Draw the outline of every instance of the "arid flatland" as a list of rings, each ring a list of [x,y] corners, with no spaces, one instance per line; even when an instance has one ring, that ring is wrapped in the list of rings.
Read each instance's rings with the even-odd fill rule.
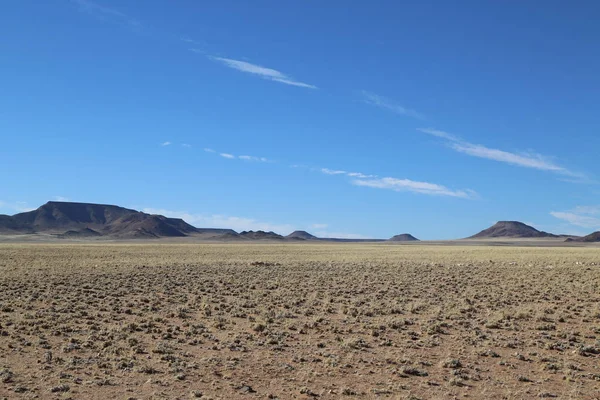
[[[0,244],[0,398],[83,399],[236,399],[382,398],[403,399],[528,399],[533,398],[600,399],[600,254],[598,248],[487,247],[366,244],[107,244],[37,244]]]

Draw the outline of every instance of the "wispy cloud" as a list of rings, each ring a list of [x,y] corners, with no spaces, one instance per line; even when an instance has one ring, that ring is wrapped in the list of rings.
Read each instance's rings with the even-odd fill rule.
[[[190,38],[189,36],[179,36],[173,35],[172,39],[185,43],[191,46],[188,50],[194,53],[205,55],[211,60],[219,63],[233,69],[258,76],[265,79],[292,86],[313,89],[318,89],[317,86],[300,81],[280,71],[244,61],[228,58],[209,55],[202,49],[197,47],[206,46],[204,42]],[[130,30],[140,33],[143,29],[143,24],[138,20],[114,8],[108,7],[91,0],[69,0],[74,4],[78,6],[81,11],[92,15],[98,19],[127,26]]]
[[[398,191],[398,192],[405,191],[423,194],[439,196],[446,196],[469,199],[477,198],[477,193],[469,189],[465,190],[458,190],[450,189],[442,185],[432,183],[415,181],[407,179],[400,179],[389,177],[384,178],[370,179],[357,179],[352,181],[353,185],[361,186]]]
[[[349,239],[369,239],[369,237],[360,234],[341,232],[334,232],[325,230],[321,230],[313,233],[316,236],[320,238],[326,238]]]
[[[275,162],[265,157],[260,157],[248,155],[244,155],[236,156],[230,153],[223,152],[219,152],[218,155],[224,158],[231,159],[238,159],[243,161],[256,162],[270,163]],[[208,153],[216,153],[218,152],[211,148],[204,148],[203,150]],[[192,146],[187,145],[190,147]]]
[[[27,202],[21,201],[18,202],[14,203],[13,208],[14,209],[19,212],[26,212],[31,211],[37,209],[34,207],[29,206]]]
[[[190,144],[186,143],[182,143],[181,146],[186,148],[190,148],[193,146]]]
[[[238,158],[245,161],[264,162],[270,162],[270,160],[264,157],[259,157],[246,155],[242,155],[238,157]]]
[[[182,36],[178,38],[180,39],[179,40],[185,43],[187,43],[197,45],[203,45],[204,43],[200,41],[195,40],[187,36]]]
[[[430,195],[457,197],[459,198],[472,199],[478,198],[477,192],[469,189],[459,190],[450,189],[442,185],[432,183],[415,181],[408,179],[399,179],[391,177],[387,177],[381,178],[376,175],[361,173],[363,172],[350,172],[343,170],[337,170],[326,168],[309,168],[310,170],[320,172],[326,175],[335,176],[341,176],[353,178],[351,181],[352,185],[392,190],[400,192],[406,191],[411,192]]]
[[[475,157],[487,159],[517,166],[551,172],[572,178],[585,179],[584,175],[572,171],[555,163],[548,157],[532,152],[515,153],[497,149],[490,148],[483,145],[471,143],[461,139],[458,137],[444,131],[427,128],[416,129],[423,133],[444,139],[448,141],[448,146],[455,151]]]
[[[319,223],[315,223],[310,226],[311,229],[319,229],[324,230],[322,229],[327,229],[329,225],[327,224]]]
[[[358,172],[349,172],[348,171],[347,176],[351,177],[364,179],[365,178],[374,178],[378,176],[376,175],[369,175]]]
[[[14,212],[14,211],[18,212],[18,213],[31,211],[35,209],[36,208],[31,207],[25,202],[21,201],[13,202],[0,201],[0,209],[10,210]]]
[[[313,89],[317,89],[316,86],[298,81],[295,80],[289,76],[277,70],[250,63],[243,61],[213,56],[208,56],[209,59],[213,60],[233,69],[258,76],[264,79],[270,80],[288,85]]]
[[[185,43],[191,46],[188,50],[194,53],[205,55],[211,60],[219,63],[233,69],[258,76],[265,79],[292,86],[313,89],[319,89],[314,85],[299,81],[288,75],[280,71],[244,61],[210,55],[204,50],[198,47],[206,46],[204,42],[193,39],[187,36],[179,36],[173,35],[172,39]],[[114,8],[110,8],[92,0],[69,0],[74,4],[78,6],[81,11],[89,14],[101,20],[115,23],[126,26],[131,30],[140,33],[143,29],[143,24],[138,20]]]
[[[74,3],[79,6],[79,9],[84,12],[88,13],[102,20],[116,23],[127,26],[132,30],[139,33],[143,27],[141,22],[113,8],[107,7],[90,0],[70,0]]]
[[[69,200],[69,198],[61,196],[53,196],[53,200],[61,202],[68,202]]]
[[[532,153],[528,154],[517,154],[496,149],[492,149],[481,145],[466,143],[455,143],[450,146],[457,151],[476,157],[488,159],[524,167],[537,169],[546,171],[561,172],[568,172],[565,168],[559,166],[546,159],[541,155]]]
[[[353,178],[362,178],[360,179],[369,178],[374,178],[378,176],[376,175],[372,175],[366,174],[359,172],[350,172],[343,170],[337,170],[326,168],[320,168],[319,171],[320,172],[327,175],[344,175]],[[291,166],[294,167],[302,167],[300,166]]]
[[[462,142],[462,140],[455,136],[448,133],[447,132],[435,129],[427,128],[418,128],[417,130],[423,133],[424,133],[441,138],[447,139],[447,140],[455,142]]]
[[[330,175],[338,175],[347,174],[347,172],[342,170],[333,170],[326,168],[321,168],[320,171],[325,174]]]
[[[342,176],[352,178],[351,184],[358,186],[370,187],[398,191],[406,191],[423,194],[473,199],[478,197],[476,192],[470,189],[460,190],[456,190],[448,188],[442,185],[432,183],[415,181],[407,179],[400,179],[388,177],[380,178],[376,175],[326,168],[314,168],[299,164],[292,164],[290,168],[305,168],[311,171],[320,173],[331,176]],[[214,150],[210,148],[204,148],[204,151],[210,153],[216,153],[220,156],[229,159],[237,159],[245,161],[264,162],[274,162],[265,157],[259,157],[247,155],[236,156],[230,153],[218,153]]]
[[[593,206],[578,206],[573,209],[573,212],[580,213],[578,214],[598,215],[600,216],[600,205],[595,205]]]
[[[366,103],[394,112],[394,113],[419,119],[424,119],[423,115],[414,110],[406,108],[400,105],[396,104],[391,100],[385,97],[372,93],[366,91],[362,91],[362,95]]]
[[[167,146],[171,145],[172,143],[168,141],[166,141],[160,144],[160,145],[164,147]]]
[[[554,217],[557,218],[579,227],[588,228],[596,230],[600,230],[600,206],[578,206],[571,210],[565,211],[553,211],[549,213]]]

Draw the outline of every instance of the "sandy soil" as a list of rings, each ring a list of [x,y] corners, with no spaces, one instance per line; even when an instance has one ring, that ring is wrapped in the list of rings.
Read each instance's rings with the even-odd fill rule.
[[[529,399],[533,398],[600,399],[600,253],[597,248],[564,248],[355,244],[153,244],[0,244],[0,398],[81,399],[223,399],[252,398],[307,399],[312,398],[471,399]]]

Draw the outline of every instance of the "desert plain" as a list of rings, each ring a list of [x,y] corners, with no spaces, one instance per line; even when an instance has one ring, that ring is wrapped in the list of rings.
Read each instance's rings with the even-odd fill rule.
[[[0,399],[332,399],[336,398],[395,399],[600,399],[600,247],[485,246],[365,243],[82,243],[0,243]]]

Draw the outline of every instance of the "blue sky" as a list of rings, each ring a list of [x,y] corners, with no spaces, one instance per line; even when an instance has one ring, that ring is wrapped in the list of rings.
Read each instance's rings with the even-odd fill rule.
[[[0,213],[11,214],[36,207],[51,199],[115,204],[183,218],[197,226],[276,230],[283,235],[300,228],[324,236],[385,238],[405,231],[423,239],[447,239],[469,236],[499,220],[519,220],[551,232],[584,234],[600,229],[600,189],[597,170],[600,74],[598,2],[579,2],[574,6],[561,1],[499,2],[462,1],[290,2],[265,1],[69,0],[42,1],[22,0],[2,2],[0,16],[0,120],[2,186],[0,190]]]

